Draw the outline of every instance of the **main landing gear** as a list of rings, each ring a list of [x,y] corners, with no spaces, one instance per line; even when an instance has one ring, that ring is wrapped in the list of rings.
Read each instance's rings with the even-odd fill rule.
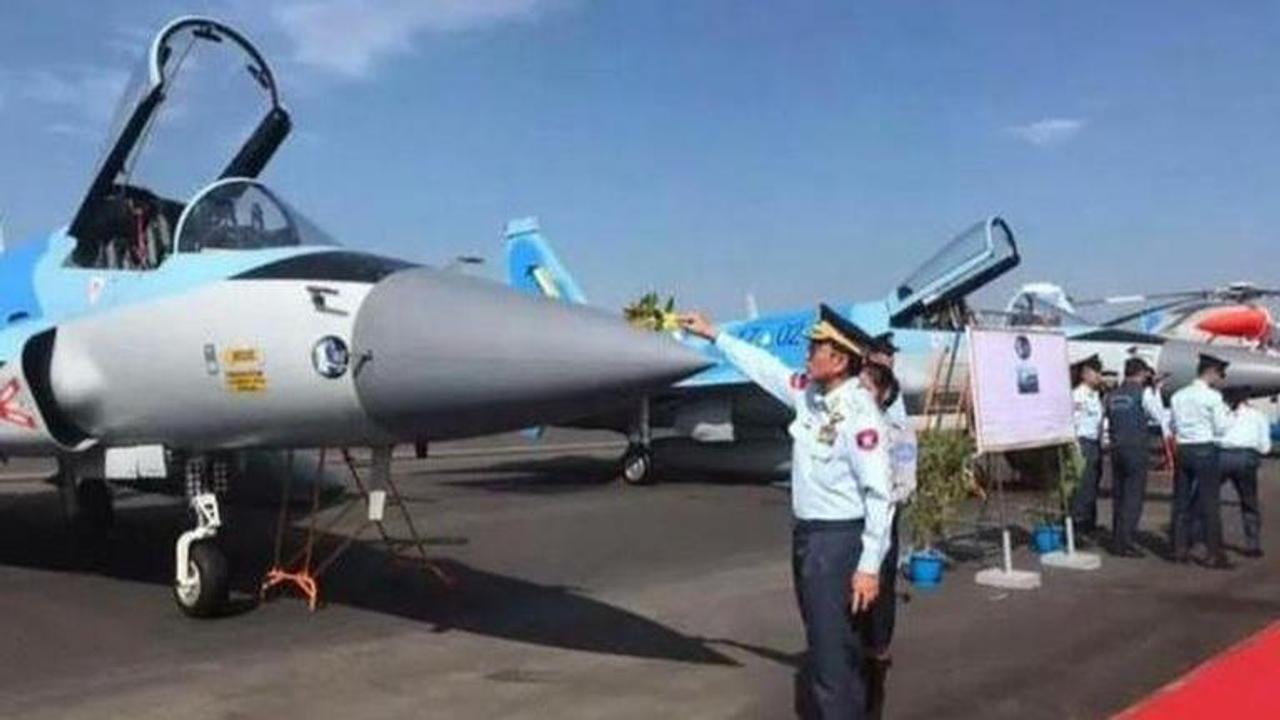
[[[58,473],[53,481],[58,488],[66,518],[76,538],[97,544],[107,533],[114,523],[113,497],[112,492],[105,480],[98,478],[82,478],[71,460],[59,457]]]
[[[649,399],[644,397],[639,404],[634,424],[629,437],[630,442],[621,460],[619,475],[627,485],[644,485],[652,482],[653,459]]]

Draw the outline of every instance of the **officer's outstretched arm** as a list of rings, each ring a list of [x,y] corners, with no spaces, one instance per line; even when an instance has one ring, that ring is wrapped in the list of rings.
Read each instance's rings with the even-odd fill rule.
[[[862,549],[857,566],[858,572],[877,575],[890,546],[890,535],[894,509],[890,495],[892,467],[884,424],[875,416],[868,413],[855,418],[851,424],[853,434],[849,439],[849,459],[854,476],[857,478],[865,509],[864,528],[862,536]]]
[[[741,339],[721,331],[713,340],[729,361],[745,375],[771,395],[789,407],[794,408],[799,394],[804,388],[799,375],[774,355],[763,349]]]

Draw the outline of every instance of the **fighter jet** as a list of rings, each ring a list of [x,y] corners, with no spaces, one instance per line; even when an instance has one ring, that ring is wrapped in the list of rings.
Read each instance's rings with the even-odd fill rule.
[[[1239,347],[1212,346],[1148,333],[1098,326],[1059,308],[1051,315],[1039,313],[1039,305],[1015,306],[1004,312],[977,311],[969,306],[969,296],[1018,266],[1021,257],[1011,227],[998,216],[975,223],[943,247],[881,299],[857,303],[827,302],[872,335],[890,332],[898,350],[895,367],[909,414],[948,412],[964,389],[968,371],[964,328],[973,323],[1004,327],[1052,326],[1066,334],[1072,362],[1098,353],[1106,369],[1119,371],[1128,357],[1138,355],[1167,377],[1170,392],[1193,379],[1199,353],[1210,352],[1231,362],[1228,385],[1247,387],[1255,397],[1280,394],[1280,357]],[[646,482],[652,465],[651,437],[707,469],[756,472],[762,467],[780,469],[786,460],[784,408],[749,382],[711,346],[699,340],[685,340],[717,364],[653,397],[636,413],[595,418],[594,425],[627,431],[633,440],[622,461],[621,478],[632,483]],[[536,222],[526,219],[508,223],[508,282],[519,290],[580,303],[586,297],[545,240]],[[771,351],[797,370],[804,368],[808,331],[816,317],[817,297],[812,308],[720,323],[723,330]]]
[[[123,100],[104,155],[69,226],[0,254],[0,455],[58,455],[63,485],[80,517],[109,518],[111,495],[105,480],[187,483],[198,522],[177,541],[174,594],[181,609],[191,615],[211,615],[227,594],[227,566],[214,540],[220,521],[215,484],[235,468],[237,455],[269,449],[367,446],[387,455],[397,442],[446,439],[514,429],[601,412],[705,367],[707,361],[671,340],[635,331],[614,315],[518,294],[503,285],[340,246],[258,178],[289,133],[292,124],[267,61],[240,31],[212,19],[184,16],[159,31]],[[228,141],[230,131],[253,127],[248,137]]]

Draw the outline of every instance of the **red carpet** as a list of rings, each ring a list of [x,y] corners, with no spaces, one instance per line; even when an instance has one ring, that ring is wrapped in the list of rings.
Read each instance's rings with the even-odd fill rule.
[[[1280,621],[1195,668],[1192,672],[1158,691],[1138,704],[1117,716],[1117,720],[1172,720],[1214,718],[1237,720],[1275,720],[1280,717]]]

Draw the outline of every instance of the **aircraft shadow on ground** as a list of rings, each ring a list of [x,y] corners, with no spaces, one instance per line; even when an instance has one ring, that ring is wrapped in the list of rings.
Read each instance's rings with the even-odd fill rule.
[[[475,468],[433,470],[431,474],[456,475],[463,479],[444,480],[441,485],[482,489],[486,491],[549,495],[587,490],[618,482],[618,461],[586,456],[561,456],[556,458],[521,460],[508,463],[490,464]],[[763,475],[684,471],[659,465],[653,471],[652,482],[656,484],[766,485],[774,479]],[[483,479],[468,479],[471,475],[484,476]],[[503,476],[494,478],[495,473]]]
[[[577,589],[542,584],[478,569],[450,559],[431,558],[454,582],[452,588],[427,576],[420,564],[398,559],[377,539],[376,530],[366,529],[325,574],[321,581],[323,602],[368,610],[433,625],[436,631],[460,630],[484,636],[562,649],[700,664],[737,665],[734,661],[698,640],[630,611],[589,597]],[[186,513],[175,504],[120,508],[108,539],[92,543],[77,542],[64,519],[57,494],[51,491],[0,498],[0,564],[45,570],[102,574],[110,578],[154,584],[165,593],[171,582],[174,541],[186,524]],[[229,508],[221,541],[235,569],[233,614],[253,609],[259,582],[272,561],[276,513],[259,508]],[[321,558],[344,537],[330,534],[319,538],[317,556]],[[295,549],[301,547],[301,530],[295,530],[286,545]],[[457,544],[457,539],[435,540],[427,544]]]

